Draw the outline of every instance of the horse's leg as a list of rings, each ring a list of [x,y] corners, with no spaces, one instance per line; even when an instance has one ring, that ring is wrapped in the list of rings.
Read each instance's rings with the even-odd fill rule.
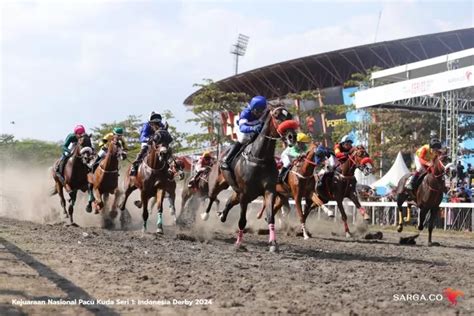
[[[419,218],[418,229],[420,233],[424,228],[424,224],[426,217],[427,213],[429,209],[425,208],[419,208],[420,215]]]
[[[370,221],[370,217],[365,208],[363,207],[362,206],[355,192],[351,192],[349,198],[354,204],[358,210],[359,212],[363,217],[366,222],[368,222]]]
[[[69,216],[66,207],[66,201],[64,195],[63,187],[61,183],[57,181],[56,184],[56,189],[60,198],[60,202],[63,209],[64,213],[66,219],[70,217]]]
[[[397,198],[397,207],[398,213],[398,225],[397,230],[399,233],[403,231],[404,218],[406,214],[406,210],[404,210],[402,206],[405,201],[407,197],[405,194],[401,193],[400,193]]]
[[[307,230],[305,226],[306,220],[310,213],[312,209],[312,202],[311,197],[312,193],[305,197],[305,204],[303,216],[303,224],[302,222],[303,233],[304,239],[307,239],[311,237],[311,235]]]
[[[102,199],[102,195],[100,192],[98,187],[94,187],[92,190],[94,199],[91,200],[94,201],[95,199],[95,214],[98,214],[99,211],[103,209],[104,205],[104,201]],[[90,198],[89,197],[89,202],[92,203]]]
[[[428,246],[437,246],[441,245],[437,242],[432,242],[432,233],[434,228],[435,222],[435,221],[438,217],[439,211],[439,206],[431,208],[428,232]]]
[[[222,223],[226,221],[229,210],[234,206],[239,203],[239,199],[240,197],[239,193],[233,192],[231,196],[227,201],[224,209],[220,215],[219,214]]]
[[[157,225],[156,233],[159,234],[163,234],[163,203],[165,194],[165,190],[163,189],[158,189],[157,192],[156,196],[157,212],[157,221],[156,225]]]
[[[241,248],[246,249],[242,247],[242,246],[244,230],[247,222],[246,218],[246,214],[248,205],[248,202],[242,199],[240,199],[240,203],[241,209],[240,216],[238,224],[238,228],[239,228],[237,235],[237,239],[235,245],[237,249]],[[234,195],[227,201],[225,209],[227,209],[230,200],[237,194],[238,198],[238,194],[234,192]]]
[[[129,184],[125,192],[125,196],[123,201],[122,202],[119,206],[120,210],[124,211],[123,210],[125,209],[126,203],[128,199],[128,198],[133,191],[137,189],[133,184]]]
[[[143,234],[145,234],[147,229],[147,221],[149,216],[148,207],[148,202],[149,198],[146,193],[144,189],[141,193],[142,211],[143,226],[142,230]]]
[[[93,185],[89,183],[88,186],[88,203],[86,207],[86,212],[90,213],[91,211],[92,213],[92,203],[93,203],[95,199],[94,197],[95,193],[93,191]],[[100,199],[100,194],[99,197]]]
[[[74,207],[77,195],[77,190],[74,190],[69,193],[70,199],[69,207],[68,208],[70,223],[71,226],[79,226],[74,222],[73,218],[73,215]]]
[[[343,205],[342,200],[338,200],[337,203],[338,208],[341,214],[341,218],[343,222],[345,233],[347,238],[352,237],[352,236],[349,229],[347,221],[347,216],[344,209]]]
[[[206,209],[205,213],[201,214],[201,218],[204,220],[208,220],[210,210],[214,201],[216,201],[218,194],[223,190],[228,188],[229,186],[225,180],[221,180],[220,182],[216,183],[212,190],[209,190],[208,197],[209,195],[209,203]]]
[[[296,191],[294,197],[296,212],[299,218],[302,232],[303,234],[304,239],[306,240],[310,238],[306,230],[304,216],[302,208],[302,196],[299,190]]]
[[[278,250],[278,245],[276,241],[275,224],[275,209],[274,207],[276,195],[274,191],[266,190],[264,195],[266,208],[267,212],[267,216],[269,231],[269,248],[270,252],[277,252]]]

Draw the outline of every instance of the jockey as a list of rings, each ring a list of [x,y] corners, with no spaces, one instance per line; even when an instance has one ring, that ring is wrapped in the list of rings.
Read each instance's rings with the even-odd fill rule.
[[[284,178],[288,172],[292,162],[294,160],[300,156],[305,154],[307,150],[307,144],[311,142],[311,137],[304,133],[297,133],[297,141],[296,146],[289,146],[282,152],[281,156],[281,160],[283,164],[282,168],[280,170],[278,177],[277,183],[282,183]]]
[[[79,124],[74,129],[73,133],[68,134],[64,143],[61,148],[62,148],[62,154],[56,172],[56,174],[61,181],[64,182],[63,172],[67,159],[71,154],[77,144],[79,140],[86,132],[84,126]]]
[[[259,134],[263,127],[263,123],[260,119],[267,107],[267,101],[265,97],[261,96],[254,96],[251,100],[247,107],[241,112],[238,122],[239,130],[238,128],[237,134],[238,140],[231,148],[224,159],[220,167],[225,170],[229,170],[232,162],[235,156],[240,150],[244,144],[248,144],[252,140],[254,135]]]
[[[92,172],[94,172],[97,167],[102,159],[104,158],[107,152],[108,147],[107,143],[113,139],[115,137],[116,137],[120,147],[125,151],[122,154],[122,159],[126,159],[126,152],[128,149],[126,142],[123,136],[124,134],[124,129],[121,127],[114,127],[112,132],[110,132],[103,136],[103,137],[99,143],[100,150],[99,151],[97,157],[93,163],[92,166]]]
[[[132,163],[132,167],[130,173],[131,176],[136,176],[137,171],[140,164],[146,155],[148,151],[148,143],[151,136],[153,136],[156,131],[161,128],[165,128],[165,126],[162,122],[162,116],[159,114],[153,111],[150,115],[149,119],[142,127],[140,134],[141,150],[134,161]]]
[[[196,167],[196,172],[189,182],[188,185],[189,188],[193,187],[196,183],[195,183],[199,178],[201,174],[209,168],[212,164],[214,160],[214,159],[209,151],[205,151],[199,159],[197,164]]]
[[[415,173],[408,184],[406,189],[413,190],[414,186],[417,182],[420,176],[423,172],[427,170],[427,168],[431,166],[431,162],[439,153],[442,147],[441,143],[438,139],[432,138],[430,141],[429,145],[427,144],[419,148],[416,152],[415,159],[419,162],[418,167]]]
[[[341,164],[345,162],[347,158],[353,147],[352,146],[354,142],[352,137],[349,135],[345,135],[341,140],[341,142],[335,145],[334,151],[337,159]]]

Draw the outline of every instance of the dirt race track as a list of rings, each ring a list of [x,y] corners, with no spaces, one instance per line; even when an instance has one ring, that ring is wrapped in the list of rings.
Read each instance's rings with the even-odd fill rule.
[[[427,247],[426,231],[419,239],[417,246],[399,246],[397,233],[385,229],[382,241],[368,241],[361,238],[366,227],[349,225],[356,236],[353,240],[344,238],[342,224],[309,215],[307,226],[314,236],[306,242],[300,237],[285,235],[277,224],[277,237],[280,247],[279,254],[268,253],[267,236],[254,233],[245,233],[244,242],[248,251],[236,252],[233,246],[239,213],[237,208],[231,211],[226,224],[220,223],[214,209],[208,222],[197,219],[193,227],[178,231],[170,216],[167,202],[164,215],[165,235],[141,234],[141,212],[133,206],[134,194],[128,205],[133,220],[128,231],[100,229],[100,215],[85,213],[84,193],[80,195],[75,214],[76,222],[82,227],[64,227],[61,222],[58,197],[47,195],[50,185],[47,170],[19,169],[4,170],[2,176],[9,179],[8,186],[0,186],[0,315],[156,315],[202,315],[206,314],[227,315],[281,314],[388,315],[474,315],[474,238],[472,233],[447,234],[435,229],[434,238],[441,243],[442,247]],[[442,294],[447,287],[462,291],[465,297],[459,297],[457,306],[453,306]],[[254,219],[258,206],[248,212],[248,225],[255,231],[266,226],[264,221]],[[80,305],[19,305],[22,301],[79,303],[79,298],[88,302]],[[155,227],[156,211],[149,218],[150,233]],[[29,178],[30,187],[21,186],[21,179]],[[195,204],[188,209],[196,211]]]
[[[64,314],[68,315],[161,314],[199,315],[204,314],[305,314],[364,315],[391,314],[472,315],[474,311],[473,283],[474,277],[474,248],[472,236],[449,236],[434,232],[442,247],[426,247],[426,236],[422,236],[417,246],[398,246],[396,233],[385,231],[384,240],[376,242],[357,239],[347,240],[341,236],[330,236],[329,230],[340,231],[342,225],[323,224],[325,231],[314,235],[312,239],[305,241],[300,237],[279,235],[280,254],[269,253],[266,244],[267,236],[249,233],[244,236],[248,252],[236,252],[233,247],[234,235],[231,229],[217,229],[223,225],[215,221],[199,228],[177,233],[174,226],[165,227],[165,236],[143,235],[138,231],[103,230],[97,227],[65,227],[61,224],[48,225],[9,219],[2,217],[0,223],[0,315],[47,315]],[[402,298],[408,294],[426,295],[440,294],[448,287],[463,291],[465,296],[458,299],[458,306],[452,306],[444,296],[441,301],[407,301]],[[108,304],[82,305],[14,305],[12,300],[56,300],[82,299],[94,302],[110,300]],[[191,306],[180,305],[174,300],[187,301],[193,302]],[[229,227],[236,225],[236,218],[229,217]],[[137,300],[162,301],[148,305]],[[122,299],[124,304],[113,304]]]

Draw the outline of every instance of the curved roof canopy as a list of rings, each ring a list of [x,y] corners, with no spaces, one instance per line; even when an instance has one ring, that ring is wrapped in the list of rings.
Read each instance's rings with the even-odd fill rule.
[[[463,50],[474,47],[474,28],[417,36],[396,40],[375,43],[318,54],[287,61],[263,67],[232,76],[217,82],[221,89],[228,92],[244,92],[250,95],[263,95],[270,99],[283,97],[289,93],[343,85],[353,73],[362,73],[375,66],[385,69]],[[186,98],[184,102],[185,105],[192,105],[193,97],[200,91],[198,90]]]

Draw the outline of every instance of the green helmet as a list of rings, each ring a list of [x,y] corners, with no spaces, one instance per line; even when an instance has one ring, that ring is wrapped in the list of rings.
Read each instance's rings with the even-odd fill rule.
[[[124,131],[122,127],[116,127],[113,129],[113,133],[117,135],[123,135]]]

